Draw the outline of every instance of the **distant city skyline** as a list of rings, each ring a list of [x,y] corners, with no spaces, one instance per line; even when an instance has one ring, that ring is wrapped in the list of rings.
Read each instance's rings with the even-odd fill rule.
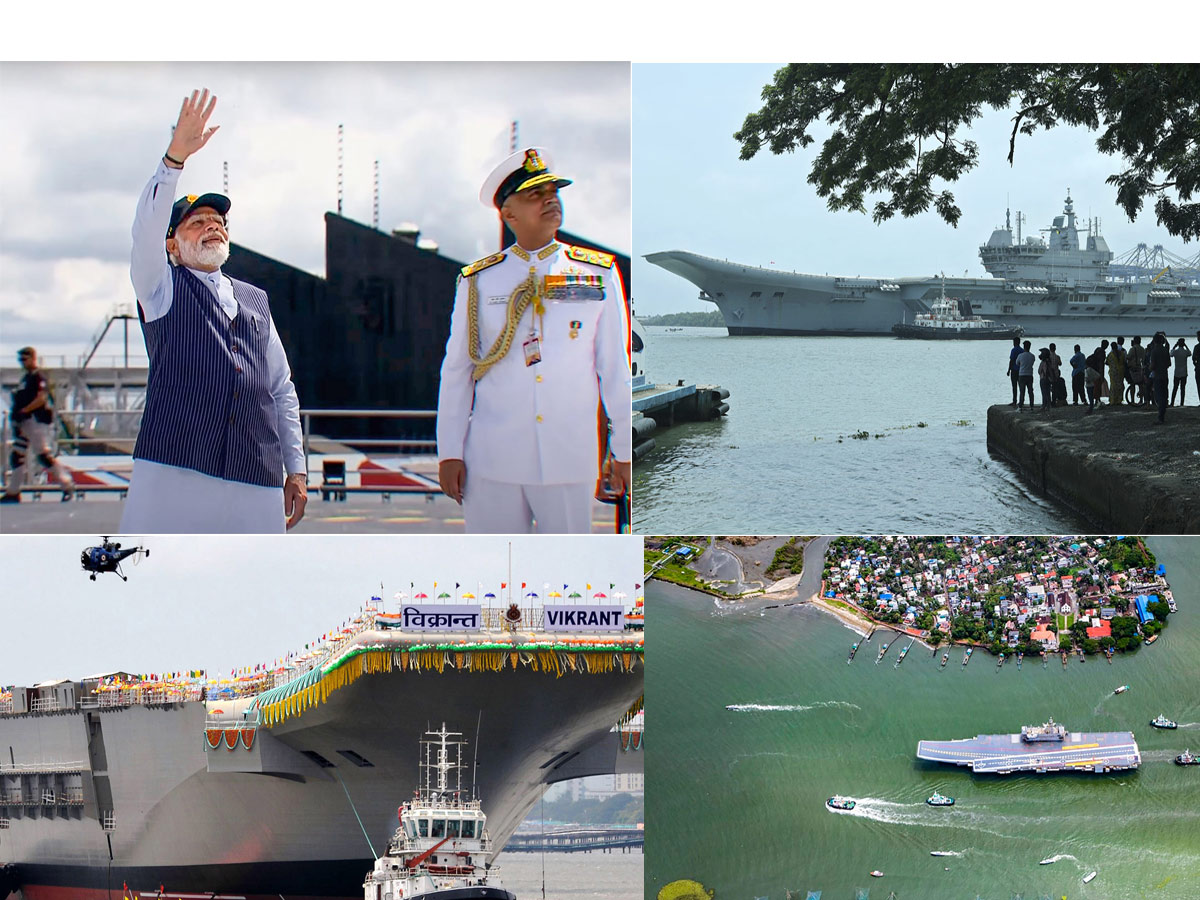
[[[756,266],[816,274],[890,277],[948,275],[986,276],[977,252],[995,228],[1004,226],[1007,206],[1015,233],[1018,213],[1023,214],[1022,237],[1037,236],[1061,213],[1069,190],[1082,234],[1089,219],[1098,219],[1110,249],[1118,256],[1144,243],[1190,259],[1200,248],[1173,237],[1157,224],[1151,202],[1132,223],[1115,203],[1116,189],[1104,180],[1123,167],[1120,157],[1101,155],[1094,146],[1099,133],[1065,126],[1018,138],[1013,167],[1006,160],[1012,113],[988,110],[964,136],[979,144],[980,165],[955,183],[934,185],[952,191],[963,214],[957,228],[949,226],[932,210],[909,219],[898,216],[876,226],[868,213],[830,212],[806,178],[829,128],[822,123],[814,128],[815,144],[794,153],[775,156],[765,149],[750,161],[739,160],[740,145],[732,136],[748,114],[761,108],[761,91],[782,64],[635,64],[633,70],[634,310],[639,315],[715,310],[714,304],[699,300],[695,285],[643,260],[648,253],[677,249]],[[876,198],[866,197],[868,211]]]

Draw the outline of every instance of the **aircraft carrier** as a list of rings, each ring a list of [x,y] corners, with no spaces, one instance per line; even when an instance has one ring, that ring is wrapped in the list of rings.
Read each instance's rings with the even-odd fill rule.
[[[451,723],[472,742],[478,796],[487,807],[494,845],[501,848],[549,783],[588,775],[641,770],[641,755],[625,730],[641,708],[644,665],[642,631],[577,634],[542,631],[537,609],[515,611],[482,630],[434,635],[405,631],[375,615],[366,615],[322,648],[257,681],[258,693],[224,682],[157,683],[120,673],[12,689],[0,714],[0,899],[14,888],[23,900],[121,900],[124,885],[144,896],[180,897],[308,900],[362,897],[362,879],[396,827],[396,811],[418,780],[414,748],[430,723]]]
[[[968,739],[941,741],[919,741],[916,756],[922,760],[968,766],[976,773],[1005,774],[1016,772],[1032,772],[1087,771],[1100,773],[1139,768],[1141,760],[1140,753],[1132,732],[1072,733],[1052,720],[1041,726],[1025,726],[1019,734],[990,734]]]
[[[1045,237],[1021,237],[1019,221],[1015,238],[1010,215],[978,251],[988,277],[945,277],[945,294],[964,301],[975,315],[1022,328],[1026,337],[1053,336],[1106,337],[1142,335],[1147,338],[1160,329],[1170,336],[1194,336],[1200,325],[1200,257],[1186,261],[1148,252],[1137,257],[1150,266],[1117,264],[1097,225],[1087,224],[1082,248],[1072,200],[1068,194],[1062,215],[1055,217]],[[721,311],[730,335],[891,335],[892,326],[929,313],[942,291],[941,277],[870,278],[807,274],[716,259],[678,249],[645,255],[645,259],[699,286],[701,299],[715,303]]]

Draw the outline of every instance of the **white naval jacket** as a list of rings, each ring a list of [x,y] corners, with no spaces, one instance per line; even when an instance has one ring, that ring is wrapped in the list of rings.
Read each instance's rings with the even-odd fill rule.
[[[612,450],[619,461],[632,459],[631,375],[626,353],[629,325],[620,277],[609,255],[574,247],[576,256],[602,259],[601,265],[571,257],[572,245],[556,243],[529,253],[514,245],[501,253],[497,262],[481,261],[466,267],[459,278],[439,390],[437,437],[439,460],[464,459],[468,478],[473,474],[498,482],[546,485],[590,482],[597,478],[599,453],[596,419],[597,402],[600,397],[613,424]],[[541,362],[526,367],[524,348],[536,316],[532,303],[525,312],[508,353],[475,383],[469,354],[467,311],[470,279],[477,281],[480,347],[475,355],[486,353],[504,328],[508,298],[516,286],[529,276],[532,267],[538,282],[547,274],[603,275],[605,294],[603,300],[546,300],[540,339]]]

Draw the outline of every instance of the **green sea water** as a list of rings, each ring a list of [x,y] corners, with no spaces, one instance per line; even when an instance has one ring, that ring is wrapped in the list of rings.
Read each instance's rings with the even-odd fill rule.
[[[655,728],[646,751],[647,800],[646,897],[676,878],[695,878],[716,891],[715,900],[785,899],[785,890],[822,890],[822,900],[841,900],[866,887],[872,899],[935,900],[1024,897],[1191,900],[1200,897],[1200,767],[1179,767],[1171,760],[1186,747],[1200,753],[1200,538],[1166,537],[1147,541],[1165,567],[1180,609],[1158,642],[1133,656],[1062,663],[1026,658],[1021,670],[978,650],[964,670],[962,649],[954,649],[947,667],[918,643],[895,669],[900,641],[875,665],[882,629],[847,666],[848,646],[859,637],[834,617],[809,606],[719,608],[711,597],[657,582],[647,585],[655,663],[646,688]],[[976,776],[963,768],[925,763],[915,759],[917,741],[1014,732],[1052,716],[1073,731],[1133,731],[1144,756],[1140,770],[1106,775],[1079,774]],[[823,805],[835,793],[858,801],[852,812],[832,813]],[[923,800],[937,790],[958,800],[950,810],[928,807]],[[1181,725],[1176,732],[1154,730],[1147,722],[1161,711]],[[955,857],[931,857],[932,850],[954,851]],[[1113,688],[1128,683],[1130,691],[1114,697]],[[1098,877],[1086,886],[1081,879],[1095,869]]]

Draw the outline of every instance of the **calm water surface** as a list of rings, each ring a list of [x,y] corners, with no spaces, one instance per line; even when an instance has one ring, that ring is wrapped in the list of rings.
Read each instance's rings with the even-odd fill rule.
[[[611,853],[592,852],[570,853],[501,853],[497,859],[503,885],[521,900],[541,900],[543,864],[545,873],[545,899],[550,900],[642,900],[644,876],[643,856],[642,852],[622,853],[615,851]]]
[[[656,450],[635,469],[634,530],[649,534],[669,533],[1063,533],[1085,529],[1082,522],[1030,494],[1008,467],[990,457],[986,449],[987,406],[1011,400],[1006,368],[1010,342],[923,342],[881,337],[729,337],[723,328],[692,328],[668,334],[663,327],[648,327],[646,368],[656,382],[717,384],[731,391],[729,416],[717,422],[687,424],[655,435]],[[1065,361],[1078,338],[1038,338],[1035,347],[1054,341]],[[872,436],[864,441],[848,437],[865,429]],[[1079,341],[1089,353],[1096,341]]]
[[[1042,667],[1039,659],[997,670],[994,658],[977,652],[965,670],[958,649],[945,670],[918,644],[896,670],[894,648],[882,664],[873,665],[881,632],[847,666],[845,657],[856,635],[831,616],[809,607],[719,612],[710,597],[654,582],[648,585],[656,659],[650,684],[659,738],[647,747],[647,898],[675,878],[695,878],[716,891],[716,900],[784,899],[784,890],[823,890],[823,900],[846,900],[863,886],[878,900],[895,891],[899,900],[1009,900],[1017,892],[1026,897],[1189,900],[1200,897],[1200,769],[1175,766],[1171,760],[1185,748],[1200,749],[1200,538],[1150,538],[1148,543],[1165,565],[1180,609],[1159,641],[1131,657]],[[966,769],[922,763],[914,758],[918,740],[1013,732],[1052,716],[1074,730],[1133,730],[1145,760],[1140,770],[1110,775],[974,776]],[[853,797],[859,805],[850,813],[830,813],[823,804],[834,793]],[[1158,732],[1147,724],[1160,711],[1181,723],[1178,732]],[[952,809],[932,809],[923,802],[935,789],[958,800]],[[954,851],[954,857],[931,858],[932,850]],[[1111,690],[1125,682],[1132,688],[1118,697]],[[725,709],[730,704],[760,707],[740,712]],[[1100,874],[1086,886],[1081,878],[1093,869]],[[1058,855],[1058,863],[1039,867],[1040,859]]]

